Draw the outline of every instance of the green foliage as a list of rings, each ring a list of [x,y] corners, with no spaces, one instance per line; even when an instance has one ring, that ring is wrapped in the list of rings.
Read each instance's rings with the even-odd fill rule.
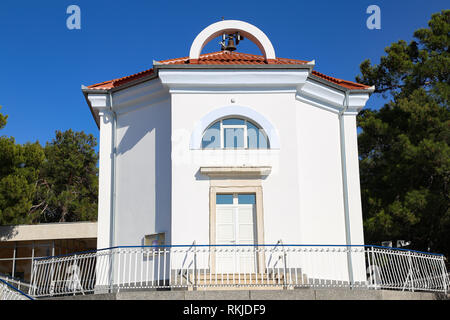
[[[16,144],[14,138],[0,137],[0,225],[26,224],[44,222],[52,222],[96,220],[97,215],[98,173],[97,165],[98,157],[95,151],[96,139],[91,135],[87,135],[83,132],[75,132],[69,130],[64,132],[57,131],[54,139],[43,147],[38,143]]]
[[[33,198],[36,191],[36,182],[38,178],[39,168],[42,164],[44,160],[44,153],[39,143],[21,145],[15,144],[14,138],[0,137],[0,225],[11,224],[24,224],[31,223],[37,218],[36,213],[33,209]]]
[[[2,129],[6,124],[7,118],[8,117],[0,113],[0,129]],[[1,105],[0,108],[1,110]]]
[[[450,9],[433,15],[429,23],[429,28],[417,30],[413,36],[418,40],[408,43],[401,41],[393,44],[385,50],[387,55],[381,58],[379,65],[373,65],[367,60],[360,65],[361,74],[356,80],[369,85],[375,84],[377,93],[391,96],[391,100],[379,110],[364,110],[358,117],[358,124],[363,131],[358,138],[360,161],[361,187],[366,243],[378,243],[385,240],[411,240],[413,248],[440,252],[450,254],[450,217],[449,202],[450,162],[450,110],[448,104],[450,92],[449,77],[450,64],[449,43],[450,21]]]
[[[450,10],[443,10],[442,12],[434,14],[429,22],[429,28],[421,29],[414,32],[414,37],[418,40],[413,40],[409,44],[405,41],[401,40],[385,49],[386,56],[381,57],[380,64],[372,66],[370,60],[366,60],[361,64],[360,68],[362,75],[355,78],[358,82],[375,85],[377,93],[383,93],[385,98],[387,93],[391,93],[394,98],[409,96],[414,90],[421,88],[425,90],[432,96],[442,105],[448,106],[450,92],[449,91],[450,63],[449,47],[450,41]]]
[[[37,195],[38,200],[44,208],[41,218],[44,222],[95,220],[97,215],[98,180],[97,171],[98,173],[97,165],[98,157],[94,149],[96,145],[96,139],[91,135],[87,135],[83,132],[75,132],[69,130],[64,132],[56,131],[56,137],[51,142],[46,144],[45,149],[46,160],[42,167],[39,182],[39,189]]]

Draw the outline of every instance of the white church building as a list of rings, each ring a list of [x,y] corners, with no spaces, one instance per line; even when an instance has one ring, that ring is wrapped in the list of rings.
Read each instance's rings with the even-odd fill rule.
[[[315,62],[278,57],[270,40],[260,29],[244,21],[224,20],[207,26],[195,37],[187,57],[153,62],[152,68],[139,73],[81,88],[100,131],[99,198],[97,249],[121,246],[178,245],[230,246],[287,245],[336,245],[351,246],[364,244],[358,159],[356,115],[365,105],[374,88],[361,84],[328,76],[314,70]],[[216,267],[233,273],[237,265],[247,264],[251,270],[261,269],[268,257],[241,256],[239,262],[235,256],[223,254],[202,263],[204,269]],[[238,42],[243,40],[255,42],[262,55],[247,54],[235,51]],[[355,278],[366,279],[363,255],[353,258]],[[223,36],[222,50],[211,53],[202,52],[203,46],[219,36]],[[346,271],[348,258],[336,261]],[[348,280],[346,273],[340,280]]]

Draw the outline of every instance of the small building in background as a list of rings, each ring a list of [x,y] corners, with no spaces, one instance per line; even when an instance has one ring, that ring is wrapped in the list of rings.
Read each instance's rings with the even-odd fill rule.
[[[55,223],[31,225],[0,226],[0,277],[5,278],[11,278],[17,281],[24,281],[29,283],[31,278],[31,265],[33,259],[41,257],[56,256],[68,254],[76,252],[95,250],[97,246],[97,222],[75,222],[71,223]]]

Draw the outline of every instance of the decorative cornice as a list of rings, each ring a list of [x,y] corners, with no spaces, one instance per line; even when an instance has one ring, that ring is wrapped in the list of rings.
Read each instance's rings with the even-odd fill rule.
[[[207,89],[205,88],[214,89],[241,90],[245,91],[247,88],[251,90],[255,88],[260,89],[274,90],[282,88],[284,90],[289,88],[297,90],[304,84],[309,74],[309,68],[303,69],[291,69],[287,70],[273,69],[247,69],[243,70],[229,69],[163,69],[159,70],[159,77],[163,85],[167,86],[171,90],[191,90],[196,88]]]
[[[156,78],[129,88],[113,93],[113,103],[114,111],[118,114],[123,114],[143,108],[169,99],[169,91],[162,85],[160,80]]]
[[[207,176],[212,177],[255,177],[268,176],[271,171],[271,166],[250,166],[252,167],[240,166],[226,167],[220,166],[222,167],[200,167],[200,173]]]
[[[301,88],[297,91],[296,98],[297,100],[307,104],[312,105],[337,114],[343,110],[345,106],[345,96],[347,91],[349,95],[348,107],[344,114],[349,115],[356,115],[365,105],[370,96],[372,89],[368,90],[344,90],[337,86],[330,85],[321,81],[318,81],[314,78],[309,77]]]
[[[103,93],[97,94],[98,93],[87,94],[87,99],[88,99],[92,108],[98,112],[98,111],[109,108],[109,96],[107,93]]]

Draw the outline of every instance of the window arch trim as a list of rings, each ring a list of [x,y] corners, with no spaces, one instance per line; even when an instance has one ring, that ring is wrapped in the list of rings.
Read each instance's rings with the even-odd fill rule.
[[[236,116],[237,117],[243,117],[259,125],[264,131],[269,141],[270,149],[279,149],[280,147],[277,132],[270,122],[263,116],[261,114],[250,108],[242,106],[226,106],[212,111],[204,116],[197,122],[191,135],[190,148],[193,149],[202,149],[202,142],[203,134],[207,128],[215,122],[223,118]]]

